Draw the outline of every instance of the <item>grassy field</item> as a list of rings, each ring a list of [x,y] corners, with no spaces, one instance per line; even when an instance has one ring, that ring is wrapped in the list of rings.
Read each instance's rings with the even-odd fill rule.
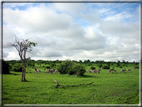
[[[29,82],[21,82],[21,72],[12,72],[11,70],[11,74],[3,74],[2,81],[3,84],[2,89],[2,103],[5,104],[139,104],[139,71],[138,69],[134,69],[134,65],[129,65],[126,69],[128,68],[132,70],[131,72],[127,72],[123,73],[120,72],[121,68],[114,68],[118,71],[114,73],[108,73],[108,70],[101,69],[101,73],[99,74],[85,73],[84,77],[79,77],[71,75],[63,74],[65,75],[57,74],[49,74],[45,73],[45,67],[44,69],[42,64],[42,66],[36,65],[36,68],[41,70],[41,73],[37,74],[35,73],[34,69],[30,68],[27,68],[26,72],[26,78]],[[89,85],[83,85],[72,87],[73,86],[66,87],[52,88],[57,84],[53,81],[56,80],[62,85],[71,85],[86,84],[91,82],[95,82],[93,84]],[[90,68],[86,67],[86,70]],[[18,75],[13,75],[16,74]]]

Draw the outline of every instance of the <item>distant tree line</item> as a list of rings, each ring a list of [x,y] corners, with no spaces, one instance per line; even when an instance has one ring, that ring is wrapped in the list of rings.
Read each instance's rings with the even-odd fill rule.
[[[96,64],[98,68],[109,69],[110,69],[110,66],[113,66],[115,63],[116,67],[120,67],[121,68],[125,66],[127,67],[127,64],[136,64],[134,65],[138,66],[139,62],[134,62],[136,61],[130,62],[123,60],[121,63],[119,60],[115,62],[113,61],[114,62],[110,61],[104,61],[102,60],[98,61],[100,60],[94,61],[90,61],[89,59],[87,60],[83,60],[85,61],[80,60],[78,61],[74,60],[70,61],[74,63],[83,64],[85,66],[91,66],[93,67],[93,64]],[[30,67],[34,68],[35,66],[35,64],[40,65],[40,68],[42,64],[46,64],[45,65],[41,67],[50,68],[55,68],[63,62],[65,62],[65,60],[53,60],[55,61],[49,60],[32,60],[27,58],[26,61],[26,67]],[[22,61],[20,60],[12,60],[6,61],[2,60],[2,68],[3,68],[2,70],[4,74],[6,73],[10,73],[9,69],[10,70],[14,71],[18,71],[22,72]],[[95,68],[91,68],[93,69]]]

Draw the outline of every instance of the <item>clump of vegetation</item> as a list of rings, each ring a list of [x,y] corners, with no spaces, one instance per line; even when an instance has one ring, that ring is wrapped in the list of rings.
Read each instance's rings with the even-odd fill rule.
[[[50,63],[49,67],[50,65],[50,68],[52,68],[56,67],[56,64],[54,63]]]
[[[110,69],[110,66],[108,65],[103,65],[102,68],[105,69]]]
[[[95,70],[96,68],[93,66],[90,67],[91,70]]]
[[[96,65],[100,68],[102,67],[102,64],[100,64]]]
[[[60,74],[66,74],[73,75],[73,74],[78,76],[82,76],[86,71],[84,66],[80,64],[77,64],[69,60],[65,60],[67,61],[62,62],[58,68],[57,69],[59,73],[60,71]]]
[[[83,76],[86,71],[84,66],[83,66],[79,64],[73,64],[73,68],[71,69],[75,72],[73,73],[76,74],[78,76]]]
[[[12,67],[8,64],[10,63],[5,62],[7,61],[2,60],[2,74],[9,74],[10,73],[10,69]]]
[[[22,72],[22,63],[16,63],[12,66],[12,70],[18,72]]]
[[[50,69],[50,67],[48,66],[45,68]]]
[[[139,66],[135,66],[135,69],[139,68]]]
[[[57,69],[59,73],[60,71],[60,74],[67,74],[70,69],[72,69],[73,64],[74,63],[69,60],[65,60],[67,61],[63,61]],[[71,71],[70,70],[70,72],[71,72]]]

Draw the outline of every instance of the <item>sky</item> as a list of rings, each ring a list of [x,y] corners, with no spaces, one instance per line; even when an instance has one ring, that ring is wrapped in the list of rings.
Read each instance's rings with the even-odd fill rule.
[[[13,47],[8,46],[8,43],[15,43],[15,35],[20,39],[29,39],[32,41],[37,43],[37,46],[32,48],[34,49],[30,52],[25,56],[35,60],[78,60],[87,60],[94,61],[98,60],[111,61],[134,61],[138,62],[140,59],[140,3],[3,3],[3,60],[20,60],[17,50]]]

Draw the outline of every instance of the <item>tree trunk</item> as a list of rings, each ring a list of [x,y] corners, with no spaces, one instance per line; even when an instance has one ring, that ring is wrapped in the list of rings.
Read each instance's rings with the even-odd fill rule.
[[[26,65],[25,60],[22,60],[23,64],[22,71],[22,80],[20,81],[25,82],[26,81],[25,76]]]

